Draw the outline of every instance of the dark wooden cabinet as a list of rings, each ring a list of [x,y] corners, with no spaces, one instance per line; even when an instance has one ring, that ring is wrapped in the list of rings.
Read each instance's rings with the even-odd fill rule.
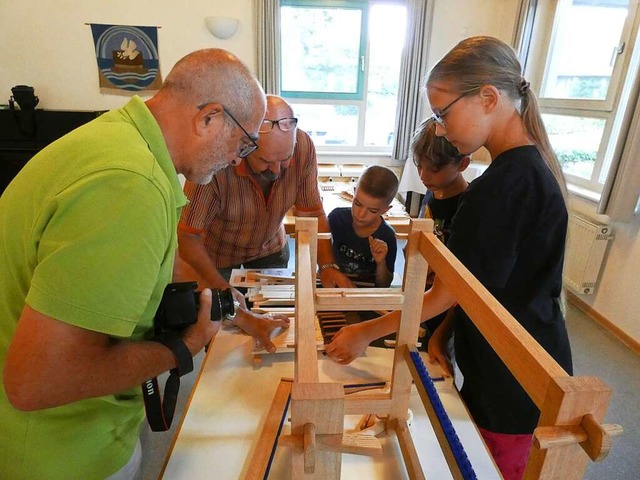
[[[0,194],[28,161],[39,151],[50,143],[76,128],[94,119],[104,112],[87,111],[40,110],[0,110]]]

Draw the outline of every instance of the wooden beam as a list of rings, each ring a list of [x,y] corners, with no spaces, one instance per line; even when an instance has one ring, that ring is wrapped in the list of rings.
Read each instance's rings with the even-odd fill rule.
[[[424,233],[421,238],[419,248],[439,279],[443,281],[478,329],[528,394],[538,408],[542,407],[547,389],[552,378],[568,377],[567,373],[535,340],[443,244],[431,233]]]
[[[433,220],[422,219],[418,220],[412,219],[410,232],[405,254],[406,259],[405,273],[403,281],[403,289],[405,297],[405,304],[402,310],[399,328],[396,338],[396,347],[393,365],[391,395],[392,402],[390,418],[397,418],[401,420],[406,420],[408,411],[412,380],[411,375],[404,360],[401,349],[403,345],[414,344],[417,340],[420,326],[424,291],[428,269],[427,263],[419,250],[420,238],[427,232],[433,232]]]
[[[315,445],[316,451],[326,451],[352,454],[370,456],[380,456],[382,453],[382,445],[380,440],[371,435],[357,434],[343,434],[342,437],[335,435],[315,435]],[[278,438],[278,446],[289,447],[300,447],[304,445],[304,436],[296,435],[283,435]]]
[[[354,414],[375,414],[381,416],[385,416],[389,415],[391,406],[391,399],[390,394],[380,393],[382,394],[374,394],[351,396],[347,396],[344,403],[345,414],[349,415]]]
[[[396,419],[391,420],[391,427],[395,430],[401,450],[407,471],[410,480],[425,480],[425,476],[418,457],[409,429],[405,420],[401,420],[396,418]]]
[[[296,320],[295,324],[296,340],[294,381],[302,383],[318,383],[317,346],[316,347],[314,291],[315,287],[315,271],[314,254],[316,248],[317,218],[296,218],[296,225],[297,238],[296,243],[296,293],[295,300]]]
[[[317,310],[322,311],[361,311],[378,310],[382,309],[387,310],[398,310],[403,308],[404,302],[404,294],[398,289],[387,288],[383,289],[366,288],[366,289],[355,288],[351,289],[333,288],[316,289],[316,299]]]
[[[409,348],[405,345],[401,349],[405,360],[423,404],[433,430],[435,434],[451,473],[454,480],[459,480],[464,478],[457,462],[449,441],[442,426],[440,419],[437,414],[426,390],[423,384],[419,373],[411,357],[410,352],[417,351],[414,346]]]
[[[597,377],[565,377],[552,380],[546,396],[538,426],[542,427],[569,426],[579,425],[587,432],[588,439],[581,443],[567,444],[548,449],[541,449],[534,441],[524,476],[525,480],[561,478],[569,480],[583,478],[589,459],[598,459],[607,453],[610,446],[610,436],[603,433],[598,422],[603,420],[612,393],[611,389]],[[592,416],[585,421],[587,415]]]
[[[293,384],[291,379],[281,379],[273,399],[264,424],[257,442],[256,448],[252,456],[245,480],[263,480],[267,472],[272,455],[276,444],[282,421],[286,412]]]
[[[313,424],[316,438],[320,435],[336,437],[336,442],[341,442],[342,435],[344,430],[344,389],[341,383],[321,383],[305,384],[294,381],[291,397],[291,431],[292,435],[304,436],[306,424]],[[311,450],[304,451],[303,446],[292,448],[292,479],[316,479],[339,480],[341,470],[341,454],[333,451],[315,451],[314,461],[312,463],[310,457]],[[315,464],[313,472],[309,472],[309,467],[311,463]]]

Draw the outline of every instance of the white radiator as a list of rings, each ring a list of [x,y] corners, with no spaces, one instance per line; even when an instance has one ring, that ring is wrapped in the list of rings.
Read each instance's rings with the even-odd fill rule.
[[[568,235],[563,278],[565,285],[577,294],[593,294],[597,284],[608,242],[612,238],[610,225],[598,224],[577,215],[569,215],[569,231]]]

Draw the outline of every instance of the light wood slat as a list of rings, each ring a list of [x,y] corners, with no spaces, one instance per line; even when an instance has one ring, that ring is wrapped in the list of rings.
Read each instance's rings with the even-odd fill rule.
[[[391,385],[391,393],[392,405],[390,415],[392,419],[406,420],[408,411],[412,380],[410,373],[403,358],[400,347],[409,343],[414,344],[417,340],[420,326],[422,310],[422,302],[428,269],[428,265],[418,248],[421,236],[426,232],[433,232],[433,220],[427,219],[412,219],[408,242],[405,252],[406,260],[405,274],[403,281],[403,288],[406,301],[401,313],[399,329],[397,334]]]
[[[295,305],[296,315],[295,330],[296,334],[295,369],[295,381],[303,383],[314,383],[319,381],[315,337],[315,308],[314,304],[315,264],[312,264],[313,252],[311,245],[315,243],[315,236],[317,232],[317,219],[297,219],[296,224],[296,229],[298,236],[296,243],[296,294]]]
[[[462,480],[464,477],[458,465],[446,435],[443,429],[438,416],[423,384],[418,371],[414,364],[410,354],[411,351],[417,351],[414,345],[409,347],[405,345],[400,348],[421,399],[428,417],[451,473],[454,480]]]
[[[426,480],[409,430],[407,426],[406,420],[400,420],[396,418],[390,421],[392,427],[396,433],[408,475],[411,480]]]
[[[266,473],[272,452],[277,440],[281,422],[285,412],[291,392],[293,384],[291,380],[281,379],[277,389],[258,440],[255,452],[251,457],[250,466],[244,480],[263,480]]]

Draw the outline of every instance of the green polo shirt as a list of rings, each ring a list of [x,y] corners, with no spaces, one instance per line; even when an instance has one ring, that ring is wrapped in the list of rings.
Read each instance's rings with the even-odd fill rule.
[[[0,197],[0,372],[4,369],[7,349],[15,332],[17,322],[25,303],[40,312],[64,322],[119,338],[141,339],[151,331],[154,314],[165,286],[171,279],[177,242],[176,231],[180,210],[186,201],[158,124],[142,100],[135,96],[124,108],[109,112],[53,143],[31,159]],[[19,412],[8,403],[3,385],[0,392],[0,477],[15,479],[102,479],[120,469],[132,455],[144,414],[140,388],[34,412]]]

